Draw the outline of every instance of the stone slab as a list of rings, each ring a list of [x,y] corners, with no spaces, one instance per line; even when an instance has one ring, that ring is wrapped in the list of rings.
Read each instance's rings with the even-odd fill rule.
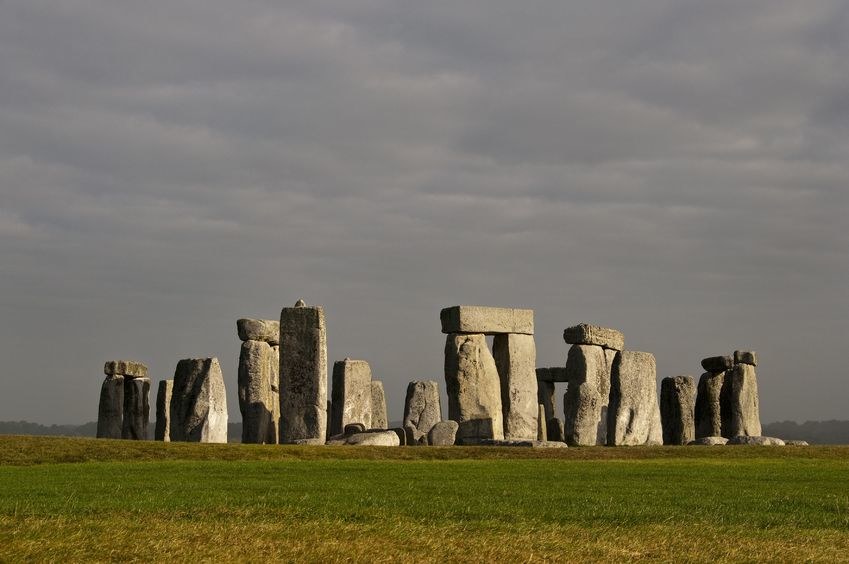
[[[437,381],[427,380],[425,381],[413,381],[409,383],[406,392],[402,423],[407,433],[407,445],[426,444],[428,435],[433,426],[442,421],[441,400]]]
[[[786,442],[778,438],[761,436],[736,436],[729,439],[727,443],[729,445],[744,445],[767,446],[785,446]]]
[[[504,434],[505,440],[536,439],[538,430],[538,410],[536,368],[536,349],[533,335],[515,334],[502,334],[494,336],[492,352],[500,379]]]
[[[388,418],[385,391],[382,381],[377,380],[371,380],[371,428],[388,429]]]
[[[733,360],[735,364],[748,364],[754,366],[758,366],[758,359],[756,351],[743,351],[737,350],[734,351]]]
[[[272,388],[277,386],[277,373],[278,355],[267,342],[259,340],[245,340],[241,346],[238,368],[238,392],[239,406],[242,418],[242,444],[277,444],[278,422],[274,415],[279,409],[279,398]]]
[[[736,364],[734,368],[726,372],[720,397],[721,411],[722,435],[729,438],[739,436],[760,436],[762,431],[759,413],[759,398],[756,372],[754,366],[747,364]]]
[[[172,442],[226,443],[228,415],[224,380],[218,358],[204,358],[184,359],[179,361],[175,370],[172,398],[170,406],[170,432]]]
[[[428,444],[432,446],[454,446],[457,431],[459,427],[456,421],[448,420],[438,422],[432,427],[428,433]]]
[[[567,448],[567,444],[562,442],[541,441],[533,440],[506,440],[484,439],[479,444],[483,446],[512,447],[539,448]]]
[[[698,438],[687,443],[688,446],[719,446],[727,444],[728,439],[720,436],[707,436]]]
[[[623,333],[615,329],[602,327],[594,325],[582,323],[568,328],[564,330],[564,340],[568,343],[574,345],[591,345],[600,346],[607,349],[620,350],[624,350],[624,337]]]
[[[588,446],[605,443],[604,439],[599,443],[600,430],[607,428],[603,409],[608,403],[610,384],[610,371],[604,350],[601,346],[576,344],[570,347],[567,358],[566,369],[569,382],[564,399],[564,417],[565,439],[568,444],[575,446]]]
[[[148,434],[150,407],[149,403],[150,381],[147,377],[124,378],[124,415],[122,427],[122,438],[130,440],[148,440]]]
[[[610,400],[607,417],[607,445],[614,446],[658,445],[663,443],[662,431],[657,393],[656,368],[655,356],[650,353],[633,351],[621,351],[616,355],[613,365],[611,375]]]
[[[154,434],[154,440],[168,442],[170,442],[170,405],[173,392],[173,380],[161,380],[158,385],[156,404],[156,420]]]
[[[252,340],[265,342],[271,345],[279,345],[279,340],[280,325],[278,320],[269,320],[245,318],[237,319],[237,333],[241,341],[248,341]]]
[[[702,359],[701,365],[705,371],[712,373],[718,373],[723,372],[733,367],[734,363],[734,359],[730,356],[715,356]]]
[[[716,436],[722,436],[721,401],[721,392],[725,377],[725,372],[716,373],[706,372],[700,378],[698,385],[694,413],[696,438]]]
[[[367,429],[372,427],[371,379],[372,375],[370,366],[367,361],[347,358],[341,361],[334,362],[332,381],[333,379],[331,423],[331,434],[341,433],[345,426],[351,423],[360,423]]]
[[[448,418],[458,422],[459,426],[457,437],[458,441],[485,439],[503,439],[503,422],[499,375],[483,334],[470,335],[450,334],[446,339],[444,371],[448,398]]]
[[[120,375],[108,375],[102,384],[98,407],[97,438],[119,439],[122,437],[124,394],[124,377]]]
[[[148,367],[143,363],[137,361],[121,360],[117,360],[115,361],[107,361],[104,366],[104,372],[106,376],[115,375],[120,375],[128,377],[148,377]]]
[[[664,378],[661,383],[660,409],[663,432],[663,445],[685,445],[695,439],[695,422],[694,415],[696,388],[695,380],[692,376],[682,375],[673,377]]]
[[[479,334],[492,335],[510,333],[533,335],[534,331],[534,312],[530,309],[520,309],[477,306],[454,306],[441,310],[440,317],[442,328],[442,332],[448,334]]]

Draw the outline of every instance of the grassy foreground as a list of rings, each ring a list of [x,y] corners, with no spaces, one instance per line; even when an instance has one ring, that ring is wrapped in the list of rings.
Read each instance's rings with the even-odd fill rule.
[[[849,447],[712,447],[533,450],[494,448],[434,448],[294,447],[243,445],[198,445],[37,437],[0,437],[0,561],[43,560],[159,560],[438,561],[651,560],[682,561],[849,561]]]

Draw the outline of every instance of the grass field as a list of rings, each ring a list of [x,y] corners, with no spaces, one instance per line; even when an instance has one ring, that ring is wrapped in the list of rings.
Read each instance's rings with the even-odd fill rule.
[[[849,561],[849,447],[721,447],[552,449],[307,447],[172,444],[37,437],[0,437],[0,561],[43,560],[137,560],[476,561],[655,560],[678,561]]]

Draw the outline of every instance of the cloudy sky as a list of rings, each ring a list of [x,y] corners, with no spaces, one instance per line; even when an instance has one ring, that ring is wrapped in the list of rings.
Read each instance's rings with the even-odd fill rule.
[[[624,330],[627,348],[656,353],[659,376],[700,374],[699,359],[747,347],[758,351],[762,420],[849,418],[849,384],[845,358],[849,335],[849,4],[841,1],[401,2],[375,0],[339,2],[0,0],[0,419],[72,424],[95,420],[104,360],[126,358],[148,362],[153,382],[170,377],[179,358],[218,355],[225,372],[232,420],[240,420],[235,391],[239,317],[273,317],[300,298],[326,309],[330,360],[363,357],[386,384],[392,418],[400,418],[406,382],[419,378],[444,381],[439,309],[458,303],[535,308],[539,366],[563,365],[567,350],[561,330],[582,321]]]

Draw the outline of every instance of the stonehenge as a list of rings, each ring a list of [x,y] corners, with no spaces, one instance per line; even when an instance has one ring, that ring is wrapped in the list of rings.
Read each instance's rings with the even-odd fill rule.
[[[656,363],[654,355],[650,353],[623,350],[617,353],[614,360],[611,375],[610,395],[607,416],[607,444],[612,446],[657,445],[663,444],[660,415],[656,387]]]
[[[372,428],[372,373],[369,365],[366,361],[347,358],[334,364],[332,375],[333,386],[332,391],[330,433],[334,435],[342,433],[346,425],[356,423],[363,425],[365,429]]]
[[[432,380],[426,381],[413,381],[408,384],[405,400],[402,424],[406,432],[406,445],[428,444],[429,433],[435,425],[442,421],[441,401],[437,382]]]
[[[384,429],[388,428],[388,416],[385,393],[382,381],[378,380],[371,380],[371,422],[373,428]]]
[[[536,364],[536,351],[533,335],[514,333],[494,335],[492,351],[500,381],[504,431],[504,437],[508,440],[536,437],[538,428],[538,395],[535,364]]]
[[[708,357],[701,361],[702,367],[707,371],[700,377],[694,411],[696,438],[719,436],[729,439],[739,436],[761,436],[761,426],[759,412],[759,400],[756,371],[757,353],[753,351],[744,351],[736,350],[733,355]]]
[[[101,387],[100,398],[98,412],[97,437],[118,439],[122,438],[124,393],[124,375],[115,374],[107,375]]]
[[[173,390],[173,380],[163,380],[159,382],[156,403],[156,419],[154,435],[154,440],[168,442],[170,442],[170,406]]]
[[[177,365],[174,376],[169,420],[171,441],[221,443],[227,443],[227,428],[228,414],[223,376],[218,358],[181,359]]]
[[[278,377],[279,363],[279,322],[270,320],[240,319],[237,322],[237,333],[242,341],[238,367],[238,396],[243,425],[242,443],[274,444],[278,443],[279,409]]]
[[[124,377],[124,399],[122,433],[120,438],[134,440],[147,440],[150,407],[149,403],[150,381],[147,377]]]
[[[685,375],[664,378],[661,383],[660,409],[663,432],[663,445],[686,445],[695,438],[694,408],[696,391],[694,377]]]
[[[145,364],[135,361],[118,360],[105,362],[104,367],[105,379],[102,385],[98,410],[97,437],[119,439],[146,440],[148,435],[150,381],[147,376],[149,371]]]
[[[459,426],[456,421],[448,420],[440,421],[433,425],[428,433],[428,444],[431,446],[451,446],[455,444],[456,434]]]

